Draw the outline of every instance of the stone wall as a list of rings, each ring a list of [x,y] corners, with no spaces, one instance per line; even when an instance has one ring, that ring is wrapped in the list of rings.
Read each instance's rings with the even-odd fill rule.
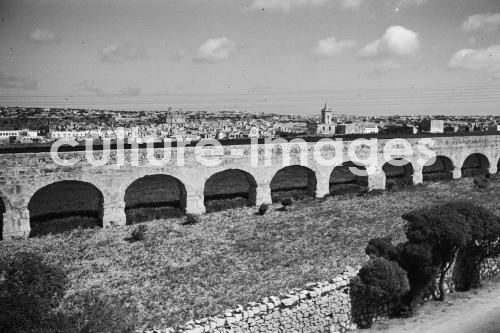
[[[235,309],[228,309],[222,314],[189,322],[176,328],[153,329],[137,332],[146,333],[260,333],[267,332],[300,333],[324,332],[338,333],[350,331],[366,326],[372,322],[388,318],[391,312],[393,304],[373,304],[365,300],[353,300],[351,290],[351,279],[357,275],[358,270],[347,267],[342,274],[330,280],[306,285],[305,289],[296,289],[282,295],[266,297],[259,302],[249,303],[245,306],[238,305]],[[482,266],[480,272],[481,279],[488,279],[500,273],[500,257],[486,260]],[[452,286],[451,275],[447,278],[447,285]],[[452,292],[453,288],[447,288],[447,292]]]
[[[304,165],[314,173],[316,180],[314,196],[320,198],[330,193],[330,174],[343,161],[349,161],[352,156],[351,142],[336,141],[339,145],[323,145],[316,143],[304,143],[301,147],[291,142],[276,146],[271,144],[223,146],[218,149],[212,147],[202,151],[196,147],[172,148],[170,158],[159,164],[151,164],[149,160],[152,154],[159,161],[165,156],[162,148],[157,148],[150,155],[146,149],[128,150],[111,150],[97,151],[93,154],[87,154],[83,151],[60,152],[59,158],[63,160],[73,160],[77,162],[73,167],[55,164],[48,152],[11,154],[0,154],[0,198],[6,209],[4,216],[3,238],[27,237],[30,232],[30,214],[28,207],[31,197],[40,189],[55,182],[69,180],[88,183],[100,190],[103,198],[103,227],[126,224],[124,195],[128,186],[138,179],[150,175],[170,175],[185,186],[186,213],[200,214],[205,212],[204,199],[204,190],[205,182],[216,173],[231,169],[241,170],[249,174],[255,187],[255,205],[272,202],[270,184],[275,174],[286,165]],[[462,165],[468,156],[475,153],[482,153],[489,162],[489,171],[493,174],[497,172],[497,166],[500,159],[500,135],[484,135],[482,136],[444,137],[427,138],[429,142],[422,138],[413,138],[405,139],[410,146],[412,154],[404,157],[413,167],[413,183],[418,184],[423,182],[423,163],[429,159],[429,149],[437,155],[447,157],[453,162],[453,178],[460,178]],[[394,141],[383,139],[371,141],[364,139],[355,151],[357,157],[363,160],[373,159],[375,163],[366,169],[369,190],[386,189],[386,177],[382,167],[387,160],[384,152],[391,156],[401,156],[401,146],[394,145]],[[89,160],[98,160],[109,154],[109,163],[101,166],[92,166]],[[200,160],[215,158],[219,162],[211,166],[203,165]]]

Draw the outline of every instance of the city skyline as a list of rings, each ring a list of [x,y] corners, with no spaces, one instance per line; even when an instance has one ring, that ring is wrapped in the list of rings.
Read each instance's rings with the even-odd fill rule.
[[[0,104],[5,105],[143,110],[165,109],[169,107],[212,111],[234,109],[252,112],[315,114],[326,101],[339,113],[385,115],[397,114],[496,115],[500,99],[500,2],[492,0],[475,1],[389,0],[377,2],[358,0],[182,1],[62,1],[58,0],[20,1],[3,0],[0,39],[5,46],[0,51]]]

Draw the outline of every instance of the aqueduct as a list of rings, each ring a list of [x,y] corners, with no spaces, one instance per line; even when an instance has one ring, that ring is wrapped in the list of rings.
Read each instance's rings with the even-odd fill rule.
[[[56,213],[64,215],[67,202],[76,203],[81,213],[93,217],[99,226],[104,227],[127,224],[126,208],[155,205],[146,200],[149,193],[156,192],[163,196],[160,202],[187,213],[199,214],[204,213],[211,200],[231,194],[240,196],[249,205],[271,204],[273,194],[291,187],[304,189],[312,197],[322,197],[336,192],[335,187],[341,183],[365,187],[369,190],[386,189],[386,183],[395,178],[401,178],[415,184],[431,180],[438,173],[454,179],[486,172],[497,173],[500,157],[500,135],[480,135],[476,136],[441,136],[429,138],[432,142],[423,143],[422,138],[406,139],[413,151],[412,155],[401,155],[401,150],[394,148],[387,150],[389,139],[379,139],[374,145],[367,138],[355,153],[363,161],[374,159],[377,163],[364,166],[358,160],[355,165],[348,161],[352,160],[351,141],[345,141],[336,146],[320,145],[314,142],[305,143],[301,146],[293,143],[286,143],[273,148],[265,144],[253,145],[228,145],[220,147],[207,147],[208,154],[193,147],[172,148],[171,158],[165,165],[149,164],[146,149],[124,151],[124,165],[115,163],[120,159],[116,150],[110,151],[110,161],[102,166],[91,166],[82,151],[66,151],[58,153],[62,160],[74,159],[79,162],[71,166],[62,166],[55,163],[48,152],[0,153],[0,218],[3,212],[2,238],[27,237],[39,227],[35,225],[40,217],[47,213],[42,210],[33,208],[34,202],[55,201],[62,208]],[[218,159],[219,163],[209,166],[200,164],[200,154],[209,159]],[[398,162],[396,166],[388,165],[384,149]],[[367,171],[362,175],[348,175],[349,167]],[[430,161],[422,145],[434,153],[438,157]],[[95,160],[100,159],[106,150],[94,152]],[[77,186],[82,192],[76,193],[72,186]],[[156,149],[154,156],[161,154],[162,149]],[[335,160],[334,156],[342,156],[342,160]],[[163,195],[165,187],[171,190]],[[289,157],[283,153],[289,150]],[[135,161],[132,154],[137,154]]]

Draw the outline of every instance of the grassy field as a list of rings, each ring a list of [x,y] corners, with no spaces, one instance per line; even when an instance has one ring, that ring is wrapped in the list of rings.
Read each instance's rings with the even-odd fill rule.
[[[31,251],[43,254],[48,262],[64,267],[70,277],[70,285],[62,307],[72,308],[74,297],[92,289],[103,295],[116,296],[129,295],[129,302],[136,307],[134,315],[140,328],[149,325],[162,326],[185,322],[190,319],[223,312],[227,308],[284,292],[295,287],[303,287],[307,282],[318,281],[333,277],[348,265],[355,266],[365,261],[364,247],[371,237],[391,235],[397,242],[404,239],[402,214],[415,208],[457,199],[466,199],[485,205],[500,215],[500,179],[496,176],[487,190],[479,191],[474,188],[472,179],[429,184],[400,191],[390,191],[362,196],[349,195],[297,202],[287,212],[279,211],[279,205],[272,206],[270,212],[263,216],[256,215],[256,208],[242,208],[203,215],[197,225],[182,226],[183,218],[149,222],[146,241],[131,243],[124,240],[136,226],[126,226],[107,229],[77,230],[65,235],[53,235],[25,240],[0,242],[0,254],[13,255],[20,251]]]

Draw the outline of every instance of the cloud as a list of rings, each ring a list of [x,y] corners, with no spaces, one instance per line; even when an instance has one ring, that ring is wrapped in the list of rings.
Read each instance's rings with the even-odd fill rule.
[[[345,9],[359,9],[362,4],[364,0],[341,0],[340,3],[341,7]]]
[[[399,0],[397,4],[396,3],[396,7],[418,7],[428,2],[428,0]]]
[[[140,87],[127,86],[120,89],[118,92],[119,95],[128,96],[137,96],[139,95],[141,91]]]
[[[14,76],[8,76],[0,72],[0,88],[13,89],[36,90],[38,85],[38,81]]]
[[[382,37],[368,44],[360,50],[359,55],[363,57],[373,57],[379,55],[410,56],[418,52],[420,48],[419,34],[401,26],[391,26],[386,31]]]
[[[253,0],[252,5],[251,3],[250,8],[260,10],[264,9],[265,10],[277,10],[287,12],[293,8],[301,7],[314,6],[321,5],[327,2],[329,0]]]
[[[29,36],[30,40],[40,43],[48,43],[52,42],[57,41],[56,37],[50,30],[46,29],[37,28]]]
[[[145,57],[145,51],[143,47],[132,44],[128,42],[118,41],[119,42],[114,42],[107,45],[100,50],[101,58],[102,61],[114,63],[119,63],[127,61],[131,61],[139,59]]]
[[[220,61],[228,58],[234,50],[236,44],[227,38],[224,37],[209,39],[198,48],[197,56],[195,60],[200,61],[209,61],[213,62],[216,61]]]
[[[477,70],[482,70],[487,72],[500,74],[500,45],[493,45],[485,49],[463,49],[455,53],[451,58],[448,64],[448,67],[454,69]]]
[[[500,26],[500,13],[492,14],[488,13],[486,14],[478,14],[469,16],[467,20],[463,22],[462,26],[462,30],[465,32],[481,31],[486,32],[490,32],[498,30]]]
[[[95,94],[100,96],[105,95],[104,91],[101,88],[97,87],[94,81],[90,81],[86,80],[88,81],[83,81],[77,84],[77,87],[81,90],[94,93]]]
[[[335,56],[340,54],[352,48],[356,45],[356,42],[352,40],[347,40],[337,41],[334,36],[329,38],[323,39],[317,42],[315,50],[314,50],[316,54],[324,56]]]
[[[297,8],[310,7],[317,7],[322,5],[328,2],[334,2],[331,0],[253,0],[250,6],[251,9],[260,10],[277,11],[288,12],[293,9]],[[365,0],[336,0],[340,5],[341,8],[346,9],[358,9],[362,5]]]

